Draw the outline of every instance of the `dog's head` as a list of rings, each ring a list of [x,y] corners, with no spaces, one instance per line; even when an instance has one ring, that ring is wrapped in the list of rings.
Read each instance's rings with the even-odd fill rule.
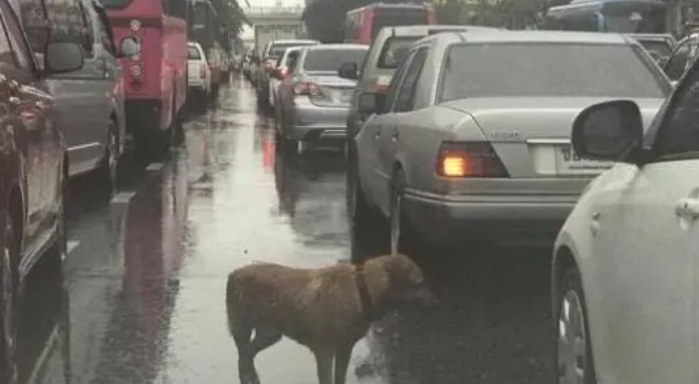
[[[407,305],[417,304],[423,306],[432,306],[440,303],[428,288],[422,271],[418,265],[408,257],[404,255],[393,256],[389,255],[380,257],[375,260],[381,264],[387,275],[388,279],[386,298],[398,305]]]

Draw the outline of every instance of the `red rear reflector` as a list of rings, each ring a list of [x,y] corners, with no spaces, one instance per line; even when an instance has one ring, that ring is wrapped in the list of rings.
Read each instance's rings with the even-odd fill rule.
[[[489,143],[479,142],[445,142],[441,146],[437,161],[437,174],[444,177],[455,178],[463,178],[474,177],[478,178],[495,177],[500,177],[505,178],[510,176],[501,161]]]

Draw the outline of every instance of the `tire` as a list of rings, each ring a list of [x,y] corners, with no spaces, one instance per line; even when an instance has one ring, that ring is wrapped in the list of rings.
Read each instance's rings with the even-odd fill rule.
[[[404,199],[404,189],[407,183],[403,170],[398,170],[394,176],[393,183],[391,190],[391,206],[389,222],[389,238],[391,254],[405,254],[411,256],[415,256],[421,252],[421,243],[419,235],[410,222],[405,212],[403,203]]]
[[[561,289],[557,295],[556,311],[555,316],[556,322],[555,361],[557,381],[560,384],[571,384],[581,382],[576,380],[576,368],[582,369],[583,377],[583,384],[596,384],[596,376],[589,334],[589,325],[587,315],[587,310],[579,272],[575,267],[570,267],[563,273],[560,285]],[[575,348],[571,345],[574,337],[577,342],[584,342],[584,356],[580,356],[571,351]],[[561,335],[561,322],[564,322],[566,335]],[[564,313],[564,307],[568,308],[568,314]]]
[[[118,126],[117,122],[111,118],[107,132],[107,139],[104,157],[97,171],[97,186],[102,196],[108,200],[115,194],[119,183],[119,172],[120,160]]]
[[[0,318],[0,348],[0,382],[10,384],[18,384],[18,371],[16,355],[17,347],[18,325],[18,311],[17,298],[18,275],[16,265],[19,252],[13,218],[5,214],[4,223],[4,242],[1,262],[0,285],[2,289],[2,297],[0,298],[2,307],[2,312]]]
[[[363,192],[355,163],[357,162],[353,161],[348,164],[346,176],[346,200],[347,214],[351,231],[351,258],[353,263],[360,264],[367,260],[380,255],[387,254],[390,250],[390,245],[388,241],[388,237],[384,236],[387,224],[385,218],[373,207],[368,202]]]

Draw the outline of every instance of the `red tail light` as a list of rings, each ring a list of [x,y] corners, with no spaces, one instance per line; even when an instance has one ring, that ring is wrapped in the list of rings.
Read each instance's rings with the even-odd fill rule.
[[[437,174],[443,177],[454,178],[508,178],[509,174],[501,161],[490,144],[483,142],[446,142],[441,145],[437,161]]]
[[[299,95],[321,96],[323,94],[317,84],[309,82],[300,82],[295,85],[294,90],[294,94]]]

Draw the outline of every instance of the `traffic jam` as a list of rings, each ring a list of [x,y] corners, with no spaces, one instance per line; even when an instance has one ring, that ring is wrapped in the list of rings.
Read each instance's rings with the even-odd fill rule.
[[[681,35],[670,30],[667,3],[653,0],[577,0],[548,8],[536,28],[441,24],[433,4],[374,3],[346,12],[343,41],[326,42],[302,28],[268,25],[253,28],[251,36],[236,35],[222,26],[214,2],[174,0],[0,0],[0,121],[2,257],[0,263],[0,384],[159,384],[201,382],[358,384],[387,383],[696,383],[699,373],[693,351],[699,346],[698,302],[699,186],[691,176],[699,165],[699,109],[694,107],[699,81],[699,23],[685,22]]]

